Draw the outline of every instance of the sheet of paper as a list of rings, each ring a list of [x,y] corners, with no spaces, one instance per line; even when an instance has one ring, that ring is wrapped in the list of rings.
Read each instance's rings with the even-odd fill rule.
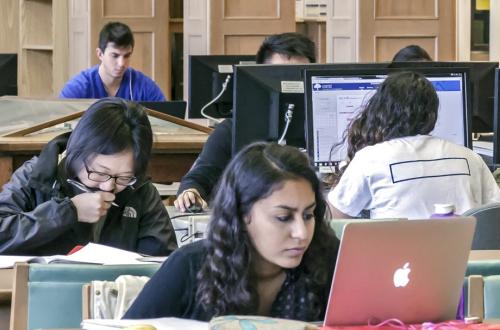
[[[120,320],[111,320],[107,319],[103,320],[97,320],[93,319],[87,320],[83,320],[81,325],[83,330],[106,330],[121,329],[128,326],[139,325],[149,325],[154,327],[159,330],[209,330],[209,323],[192,320],[176,318],[157,318],[155,319]]]

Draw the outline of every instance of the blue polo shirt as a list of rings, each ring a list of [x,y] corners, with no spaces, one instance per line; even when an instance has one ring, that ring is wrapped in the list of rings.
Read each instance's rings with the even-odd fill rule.
[[[141,101],[165,101],[165,97],[161,90],[154,81],[139,71],[129,67],[124,74],[119,88],[115,96],[128,100]],[[97,99],[109,96],[105,89],[102,81],[98,72],[99,64],[83,71],[68,81],[60,92],[59,98],[84,98]]]

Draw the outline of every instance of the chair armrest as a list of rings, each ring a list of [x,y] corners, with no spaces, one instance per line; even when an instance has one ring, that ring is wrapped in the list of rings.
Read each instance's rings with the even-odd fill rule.
[[[468,278],[468,317],[479,317],[481,320],[484,319],[484,283],[482,275],[470,275]]]
[[[87,283],[82,286],[82,320],[89,319],[93,318],[92,311],[93,309],[91,305],[92,301],[91,300],[91,295],[92,285],[89,283]]]

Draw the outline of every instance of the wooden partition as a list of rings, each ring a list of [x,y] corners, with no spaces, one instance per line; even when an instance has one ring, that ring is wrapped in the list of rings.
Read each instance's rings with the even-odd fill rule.
[[[447,61],[452,61],[456,59],[456,7],[455,0],[359,0],[359,58],[360,62],[383,61],[389,61],[398,50],[410,44],[416,44],[426,49],[434,60]]]
[[[244,54],[251,54],[255,53],[265,37],[271,34],[295,31],[295,0],[213,0],[209,2],[209,27],[210,45],[209,50],[210,54],[229,54],[233,55]]]

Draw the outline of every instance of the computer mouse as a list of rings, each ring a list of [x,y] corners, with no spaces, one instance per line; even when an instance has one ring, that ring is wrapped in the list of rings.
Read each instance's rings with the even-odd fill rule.
[[[187,206],[187,212],[192,213],[199,213],[203,212],[203,208],[202,205],[196,202],[196,203],[191,204],[188,208]]]

